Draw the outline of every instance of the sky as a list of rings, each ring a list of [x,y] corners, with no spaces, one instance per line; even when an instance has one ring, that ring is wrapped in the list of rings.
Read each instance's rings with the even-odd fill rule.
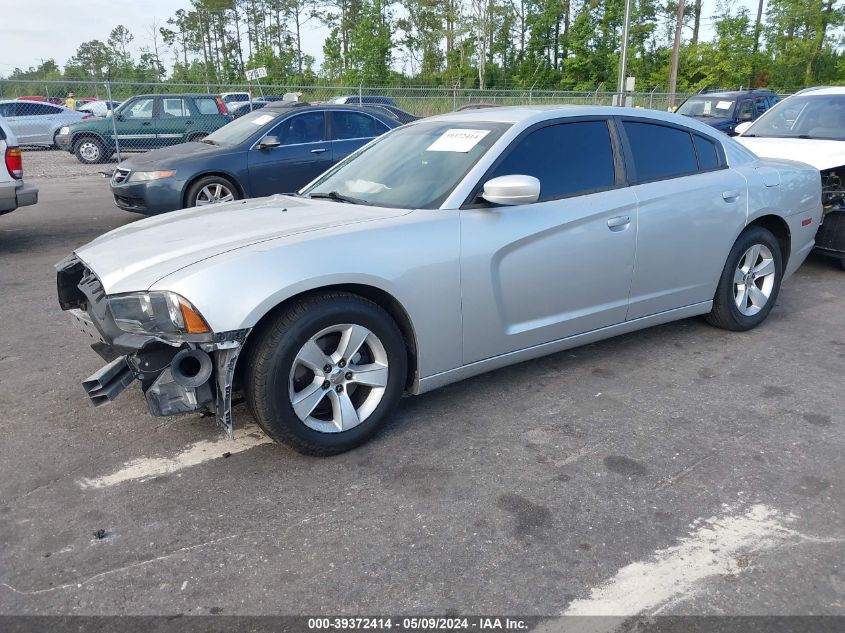
[[[135,36],[134,49],[151,44],[150,26],[156,19],[161,27],[180,8],[189,8],[190,0],[0,0],[0,16],[4,16],[0,24],[0,75],[8,75],[17,67],[25,69],[39,65],[42,59],[53,58],[61,67],[72,57],[80,43],[97,38],[105,42],[112,28],[122,23]],[[327,31],[315,21],[306,27],[303,39],[303,50],[316,58],[318,65],[322,57],[322,45]],[[716,8],[717,0],[704,0],[703,17],[703,37],[711,36],[710,17]],[[736,4],[748,7],[753,16],[756,12],[757,0],[736,0]]]

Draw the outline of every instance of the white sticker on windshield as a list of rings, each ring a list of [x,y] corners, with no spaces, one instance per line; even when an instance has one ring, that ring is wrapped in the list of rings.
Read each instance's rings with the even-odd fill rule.
[[[712,102],[710,101],[704,101],[704,105],[703,112],[704,115],[708,115],[711,114]]]
[[[448,129],[433,143],[425,151],[440,152],[451,152],[464,153],[468,152],[480,142],[490,131],[486,130],[460,129]]]
[[[274,117],[272,115],[264,114],[255,118],[252,123],[256,125],[263,125],[273,120]]]
[[[717,110],[723,110],[730,109],[732,105],[733,101],[719,101],[716,106]]]

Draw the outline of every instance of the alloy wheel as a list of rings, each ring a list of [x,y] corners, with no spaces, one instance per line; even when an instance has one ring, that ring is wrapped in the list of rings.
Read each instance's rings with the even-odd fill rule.
[[[762,244],[755,244],[746,251],[740,259],[734,274],[734,300],[741,314],[748,316],[752,316],[760,312],[768,303],[775,285],[776,269],[773,255],[769,248]]]
[[[326,433],[336,433],[350,430],[365,421],[376,409],[384,396],[389,374],[389,364],[385,347],[376,335],[365,327],[355,324],[339,324],[322,330],[310,338],[301,348],[296,356],[290,371],[288,390],[291,405],[298,418],[311,429]]]
[[[226,185],[218,183],[214,183],[204,186],[199,192],[196,197],[196,206],[203,206],[236,200],[233,193]]]

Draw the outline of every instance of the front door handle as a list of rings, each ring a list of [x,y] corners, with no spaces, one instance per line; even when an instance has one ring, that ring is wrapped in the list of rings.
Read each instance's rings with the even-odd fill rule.
[[[150,126],[151,124],[151,122],[146,121],[141,123],[143,124],[141,125],[146,126]]]
[[[727,191],[724,191],[722,194],[723,199],[727,202],[733,202],[737,200],[740,196],[742,192],[735,190],[731,190]]]
[[[607,223],[608,228],[613,231],[620,231],[627,227],[631,222],[631,216],[617,216],[608,220]]]
[[[186,125],[193,125],[193,121],[192,120],[188,120],[187,122],[186,120]]]
[[[311,152],[313,154],[319,154],[323,153],[327,151],[326,148],[319,148],[315,149],[312,149]]]

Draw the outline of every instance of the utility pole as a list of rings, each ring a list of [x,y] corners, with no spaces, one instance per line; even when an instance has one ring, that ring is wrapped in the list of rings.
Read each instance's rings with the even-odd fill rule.
[[[678,0],[678,5],[672,55],[669,82],[669,106],[673,108],[675,101],[675,94],[676,90],[680,48],[684,11],[684,4],[685,0]]]
[[[625,16],[623,25],[618,86],[617,95],[617,106],[625,106],[625,90],[627,70],[627,59],[629,32],[631,9],[631,0],[626,0],[625,9]]]

